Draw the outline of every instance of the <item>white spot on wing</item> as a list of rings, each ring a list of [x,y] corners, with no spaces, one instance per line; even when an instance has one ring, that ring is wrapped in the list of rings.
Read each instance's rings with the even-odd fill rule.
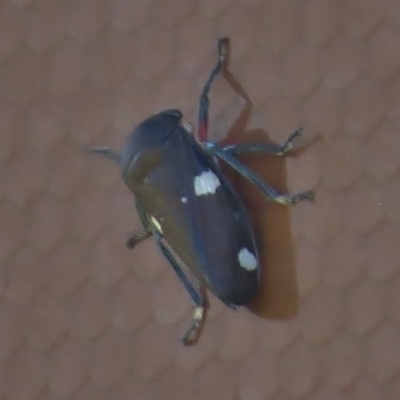
[[[195,192],[197,196],[206,195],[215,193],[217,189],[221,184],[217,176],[210,170],[203,172],[199,175],[195,177],[194,182],[194,186]]]
[[[258,263],[256,257],[246,248],[242,248],[238,254],[238,259],[240,266],[248,271],[252,271],[256,269],[258,265]]]
[[[181,198],[181,202],[185,204],[188,202],[188,198],[184,196],[182,197]]]

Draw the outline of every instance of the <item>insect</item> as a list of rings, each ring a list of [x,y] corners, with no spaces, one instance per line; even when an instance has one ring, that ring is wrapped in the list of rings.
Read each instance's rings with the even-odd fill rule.
[[[248,153],[266,153],[281,156],[293,149],[295,139],[303,133],[300,129],[291,134],[283,145],[245,144],[223,146],[208,140],[209,94],[214,81],[227,67],[229,39],[223,38],[218,41],[218,58],[200,95],[197,137],[193,135],[178,108],[166,110],[147,118],[134,129],[121,153],[105,147],[94,147],[87,151],[101,154],[120,165],[124,182],[134,195],[136,207],[142,226],[142,230],[131,234],[127,241],[127,248],[133,248],[144,240],[152,236],[185,288],[195,305],[192,324],[181,339],[186,346],[196,342],[203,324],[208,304],[205,292],[206,287],[229,307],[234,308],[248,304],[255,296],[258,290],[260,273],[259,254],[252,226],[241,199],[220,168],[220,162],[225,163],[261,190],[268,199],[283,205],[295,204],[303,200],[313,200],[312,190],[293,194],[280,194],[261,180],[255,173],[238,160],[237,155]]]

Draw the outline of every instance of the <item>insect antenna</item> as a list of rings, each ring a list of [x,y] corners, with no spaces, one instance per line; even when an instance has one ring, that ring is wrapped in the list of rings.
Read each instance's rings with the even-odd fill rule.
[[[121,162],[121,155],[117,152],[107,147],[92,147],[94,148],[90,148],[84,149],[84,152],[89,153],[93,153],[100,154],[112,161],[118,164],[122,163]]]

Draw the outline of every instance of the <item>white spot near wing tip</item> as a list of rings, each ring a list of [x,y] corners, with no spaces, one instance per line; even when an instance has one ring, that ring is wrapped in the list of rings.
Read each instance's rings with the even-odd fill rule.
[[[212,194],[214,194],[219,186],[221,185],[220,181],[216,175],[210,170],[204,171],[199,175],[195,177],[194,182],[194,186],[195,192],[197,196]]]
[[[239,263],[240,266],[248,271],[252,271],[256,269],[258,265],[258,263],[256,258],[247,248],[243,248],[239,251],[238,255],[238,259]]]
[[[181,202],[185,204],[188,202],[188,198],[184,196],[181,197]]]

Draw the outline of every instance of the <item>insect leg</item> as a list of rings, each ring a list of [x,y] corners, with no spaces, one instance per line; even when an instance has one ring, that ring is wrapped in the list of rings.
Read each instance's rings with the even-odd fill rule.
[[[261,178],[229,153],[225,152],[223,148],[220,147],[216,144],[211,142],[207,142],[205,148],[208,152],[224,161],[250,182],[259,188],[268,199],[274,202],[284,205],[289,205],[297,203],[304,200],[314,200],[314,191],[308,191],[296,193],[281,194],[263,182]]]
[[[150,227],[147,216],[143,207],[141,203],[136,199],[135,202],[136,209],[142,225],[144,230],[137,232],[131,233],[126,242],[126,246],[130,249],[133,249],[138,244],[152,235],[153,233]]]
[[[131,249],[132,249],[139,243],[150,236],[151,236],[152,232],[148,229],[148,225],[146,216],[139,203],[136,200],[136,208],[143,226],[145,228],[141,231],[132,233],[128,238],[126,242],[126,246]],[[119,164],[121,163],[121,155],[116,151],[106,147],[96,147],[92,148],[85,149],[85,152],[91,153],[95,153],[100,154],[111,160]]]
[[[93,147],[95,148],[91,148],[85,149],[85,152],[90,153],[95,153],[100,154],[109,159],[119,164],[121,163],[121,155],[117,152],[116,151],[106,147]]]
[[[204,294],[194,288],[194,287],[183,271],[180,265],[167,247],[162,241],[160,236],[156,234],[156,240],[163,254],[172,267],[196,306],[194,310],[193,319],[192,323],[190,327],[181,339],[182,343],[185,345],[191,345],[195,343],[198,338],[200,332],[204,322],[207,306],[207,301]]]
[[[135,248],[138,244],[152,235],[152,232],[144,230],[143,230],[139,232],[135,232],[131,233],[126,241],[126,247],[130,249],[131,249]]]
[[[216,78],[222,71],[224,67],[227,57],[229,46],[229,42],[228,38],[221,38],[218,42],[218,58],[216,66],[212,70],[208,79],[202,91],[199,102],[198,125],[198,131],[197,135],[200,142],[204,142],[207,140],[208,130],[208,123],[209,101],[209,93],[211,89],[212,85]]]
[[[292,150],[295,146],[294,142],[299,137],[303,136],[304,132],[303,128],[299,128],[292,133],[285,142],[285,143],[281,145],[273,144],[242,144],[230,145],[223,148],[224,151],[228,153],[236,156],[240,154],[251,153],[251,154],[266,153],[273,155],[279,156],[283,156]]]

